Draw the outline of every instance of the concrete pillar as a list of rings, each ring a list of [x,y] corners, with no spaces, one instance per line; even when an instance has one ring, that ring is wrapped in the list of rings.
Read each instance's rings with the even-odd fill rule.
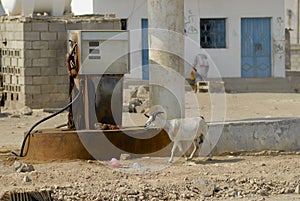
[[[148,29],[149,37],[149,74],[150,96],[150,102],[151,106],[160,105],[165,110],[168,119],[184,117],[185,108],[184,88],[185,84],[184,69],[184,0],[148,0],[148,23],[149,31]]]

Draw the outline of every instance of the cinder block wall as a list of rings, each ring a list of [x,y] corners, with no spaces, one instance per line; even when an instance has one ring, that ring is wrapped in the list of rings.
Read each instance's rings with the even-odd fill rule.
[[[1,59],[0,70],[4,75],[3,86],[4,84],[4,92],[6,96],[5,106],[12,109],[18,109],[24,107],[25,105],[35,109],[44,108],[60,108],[67,104],[68,100],[68,79],[65,58],[67,51],[68,40],[67,35],[68,30],[119,30],[121,26],[119,19],[105,19],[101,16],[69,17],[47,17],[43,16],[37,17],[12,17],[4,16],[0,18],[0,37]]]
[[[1,70],[3,73],[3,84],[5,95],[7,100],[11,100],[18,103],[17,105],[24,105],[25,103],[24,97],[21,96],[22,91],[24,91],[24,87],[22,85],[24,78],[20,77],[25,73],[22,72],[24,67],[24,53],[23,49],[24,49],[23,41],[24,37],[23,33],[24,29],[23,23],[18,23],[18,21],[13,19],[10,21],[6,21],[6,18],[2,17],[0,27],[0,36],[1,44],[0,42],[1,50]],[[12,106],[11,101],[7,101],[8,106]]]

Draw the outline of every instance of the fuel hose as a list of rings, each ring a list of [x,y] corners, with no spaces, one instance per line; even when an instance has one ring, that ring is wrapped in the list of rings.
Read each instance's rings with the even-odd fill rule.
[[[79,92],[72,101],[71,101],[64,107],[58,111],[44,118],[37,122],[29,129],[24,138],[22,144],[20,154],[18,154],[14,152],[11,152],[15,155],[19,157],[24,157],[24,151],[25,145],[27,140],[34,128],[45,121],[46,121],[56,116],[66,110],[77,100],[80,95],[80,92]]]

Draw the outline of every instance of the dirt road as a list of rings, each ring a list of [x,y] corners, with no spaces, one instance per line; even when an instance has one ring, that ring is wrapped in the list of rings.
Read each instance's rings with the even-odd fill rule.
[[[53,191],[55,200],[244,200],[267,200],[271,201],[280,200],[300,200],[300,194],[295,193],[300,183],[300,157],[299,152],[289,153],[268,151],[260,153],[249,153],[245,155],[231,155],[214,157],[212,162],[196,159],[187,163],[183,158],[171,165],[167,163],[167,158],[140,158],[121,161],[122,167],[118,168],[112,168],[107,161],[68,161],[33,164],[35,171],[23,173],[16,173],[12,167],[16,159],[10,154],[10,150],[20,148],[24,132],[30,128],[33,123],[50,114],[36,109],[31,116],[19,115],[17,111],[10,111],[3,109],[0,115],[0,199],[5,192],[44,189]],[[220,119],[230,120],[237,119],[269,117],[300,117],[300,94],[249,93],[241,94],[227,94],[221,96],[216,94],[197,94],[195,98],[193,92],[187,92],[186,116],[194,116],[200,113],[209,121]],[[142,114],[130,114],[125,113],[123,117],[124,126],[129,125],[142,125],[144,118]],[[51,128],[66,122],[68,113],[64,113],[43,124],[38,128]],[[29,180],[24,179],[26,175]],[[29,162],[18,160],[25,163]]]

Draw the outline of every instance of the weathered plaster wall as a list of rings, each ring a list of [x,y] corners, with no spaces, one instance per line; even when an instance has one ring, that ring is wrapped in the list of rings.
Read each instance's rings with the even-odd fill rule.
[[[222,123],[211,123],[209,130],[209,135],[212,142],[217,144],[214,150],[214,154],[219,154],[233,152],[251,151],[274,150],[295,151],[300,150],[300,118],[287,118],[285,119],[270,119],[252,120],[232,122],[228,122],[223,125]],[[223,131],[221,135],[218,133],[223,126]]]

